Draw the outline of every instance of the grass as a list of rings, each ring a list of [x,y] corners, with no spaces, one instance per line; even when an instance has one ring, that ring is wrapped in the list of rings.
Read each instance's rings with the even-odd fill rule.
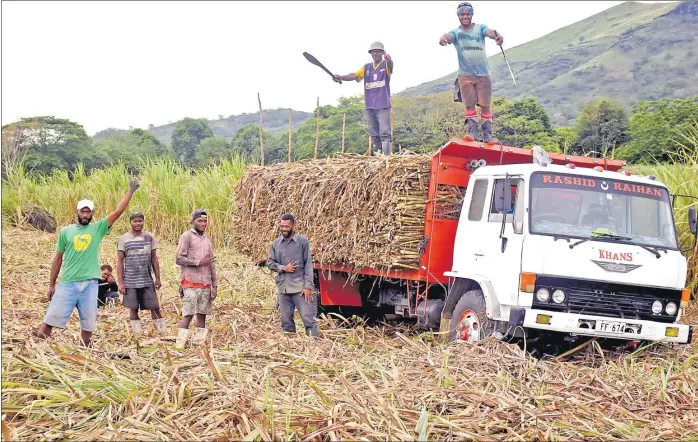
[[[634,166],[630,169],[633,173],[641,175],[653,175],[659,181],[667,185],[672,193],[680,195],[686,195],[698,197],[698,150],[694,147],[698,146],[698,125],[694,124],[687,128],[686,133],[678,133],[675,141],[680,147],[674,157],[675,163],[651,164]],[[698,207],[698,200],[694,198],[676,197],[674,211],[674,215],[680,240],[680,244],[683,249],[689,249],[695,242],[695,238],[688,229],[688,210],[690,206]],[[686,253],[689,260],[688,265],[687,284],[695,294],[698,287],[698,247]]]
[[[245,165],[243,160],[238,157],[233,157],[218,164],[204,169],[192,170],[185,168],[178,163],[167,159],[151,160],[143,163],[140,168],[139,177],[141,185],[126,211],[142,210],[146,217],[146,228],[171,241],[175,241],[183,231],[190,228],[190,216],[197,208],[205,208],[210,212],[209,233],[216,246],[225,245],[230,238],[230,222],[234,208],[233,186],[243,174]],[[5,221],[21,220],[21,212],[25,203],[37,204],[50,212],[61,226],[74,222],[76,202],[84,198],[93,200],[95,204],[95,216],[98,220],[114,210],[128,189],[129,174],[123,166],[118,165],[95,170],[88,174],[82,167],[73,172],[72,181],[67,171],[57,170],[49,175],[31,175],[20,166],[11,170],[2,186],[2,211]],[[128,230],[128,214],[119,219],[114,228],[118,233]]]
[[[48,304],[45,292],[56,235],[5,225],[2,234],[2,439],[179,440],[366,440],[383,439],[542,440],[615,439],[638,440],[697,439],[698,340],[689,345],[654,344],[630,354],[609,353],[593,342],[568,360],[534,359],[516,346],[492,340],[474,345],[439,345],[433,335],[404,326],[342,328],[339,317],[320,318],[321,340],[280,334],[280,319],[274,307],[273,276],[228,248],[232,218],[232,187],[244,167],[233,161],[194,173],[162,160],[143,165],[140,175],[142,185],[131,208],[144,210],[148,229],[158,234],[162,274],[161,307],[170,331],[168,336],[155,335],[148,315],[141,314],[147,333],[138,339],[130,333],[127,311],[119,306],[100,309],[93,349],[78,347],[79,323],[74,315],[64,331],[57,330],[48,342],[27,337],[42,320]],[[194,208],[203,206],[214,212],[211,225],[217,246],[220,293],[208,322],[209,337],[205,346],[178,351],[172,347],[181,305],[177,291],[178,268],[174,264],[176,242]],[[3,220],[18,216],[23,202],[39,203],[51,211],[62,225],[72,221],[74,202],[83,197],[95,198],[100,215],[116,204],[127,186],[126,170],[115,166],[89,175],[79,169],[71,182],[65,172],[35,178],[18,169],[3,184]],[[679,166],[659,166],[635,171],[654,174],[676,191],[695,194],[696,163]],[[128,227],[123,217],[101,246],[101,262],[114,264],[116,239]],[[681,322],[698,325],[698,309],[691,307]],[[685,223],[679,227],[684,244],[688,241]]]
[[[28,338],[30,330],[41,322],[47,306],[45,288],[56,235],[6,226],[2,233],[2,388],[3,430],[14,440],[40,439],[143,440],[297,440],[454,439],[463,440],[600,439],[655,440],[698,438],[697,418],[698,346],[655,345],[630,354],[614,354],[591,345],[568,361],[538,360],[526,355],[517,346],[491,341],[473,345],[438,345],[430,334],[395,326],[342,328],[336,318],[320,319],[321,340],[281,334],[278,313],[274,310],[273,277],[228,249],[218,249],[221,288],[208,323],[209,338],[205,347],[175,351],[172,341],[181,304],[176,290],[177,269],[173,262],[175,243],[162,240],[160,253],[163,276],[161,303],[171,337],[154,336],[148,315],[141,315],[148,334],[138,340],[129,332],[127,311],[119,306],[100,309],[92,351],[76,346],[80,325],[75,317],[47,343]],[[102,262],[113,261],[116,233],[106,237],[101,250]],[[684,320],[698,324],[695,309]]]

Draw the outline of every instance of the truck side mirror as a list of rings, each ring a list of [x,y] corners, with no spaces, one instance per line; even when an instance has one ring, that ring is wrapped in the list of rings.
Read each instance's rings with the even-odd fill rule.
[[[503,181],[496,181],[495,186],[495,191],[494,195],[495,199],[494,203],[495,211],[499,213],[505,214],[512,209],[512,201],[510,180],[508,177]]]
[[[695,206],[691,206],[688,210],[688,223],[690,232],[695,236],[698,235],[698,221],[696,213],[696,208]]]

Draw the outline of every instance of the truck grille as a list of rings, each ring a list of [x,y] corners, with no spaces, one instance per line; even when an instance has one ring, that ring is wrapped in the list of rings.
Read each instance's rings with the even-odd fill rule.
[[[635,319],[639,319],[651,310],[653,299],[643,299],[632,295],[599,293],[570,290],[568,306],[568,311],[574,313],[585,313],[604,314],[616,317],[629,317]]]
[[[675,322],[677,314],[671,316],[664,313],[657,315],[652,314],[651,308],[654,301],[659,300],[664,303],[672,301],[679,305],[681,292],[677,290],[653,288],[616,284],[611,284],[599,281],[579,280],[541,276],[536,282],[536,290],[541,287],[548,288],[551,294],[555,289],[562,289],[568,295],[564,304],[556,304],[552,302],[544,303],[539,302],[534,295],[533,307],[538,309],[604,316],[616,318],[651,320],[661,322]]]

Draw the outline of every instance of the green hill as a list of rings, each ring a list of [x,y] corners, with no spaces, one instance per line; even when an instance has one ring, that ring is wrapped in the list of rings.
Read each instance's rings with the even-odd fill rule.
[[[205,120],[215,135],[221,137],[231,140],[237,131],[249,124],[259,124],[259,112],[255,113],[236,115],[221,119],[209,120]],[[287,131],[289,126],[289,114],[288,109],[271,109],[269,110],[264,110],[264,130],[274,135],[278,135]],[[178,122],[174,122],[165,125],[148,128],[143,128],[151,132],[161,141],[169,146],[171,142],[171,135]],[[293,128],[299,127],[304,121],[313,116],[312,113],[293,110]],[[109,128],[96,133],[92,138],[95,139],[103,139],[121,132],[126,133],[129,131],[111,128]]]
[[[685,2],[644,4],[627,2],[520,46],[505,49],[518,84],[514,86],[501,53],[489,58],[493,79],[493,94],[510,98],[535,97],[546,107],[555,125],[566,125],[576,118],[584,103],[600,97],[614,97],[629,107],[641,100],[656,100],[664,97],[685,98],[698,95],[698,2]],[[410,97],[432,94],[452,90],[457,71],[442,78],[407,89],[399,94]]]

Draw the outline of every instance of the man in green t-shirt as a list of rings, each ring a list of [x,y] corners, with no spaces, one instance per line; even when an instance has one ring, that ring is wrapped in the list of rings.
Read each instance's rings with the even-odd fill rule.
[[[128,206],[133,195],[139,186],[139,181],[135,179],[129,183],[129,190],[123,198],[116,209],[105,218],[91,224],[95,204],[89,200],[81,200],[77,206],[77,223],[62,228],[60,232],[55,256],[52,262],[48,295],[50,302],[44,321],[40,326],[36,335],[40,338],[49,338],[53,327],[64,328],[73,311],[77,306],[81,328],[81,339],[87,347],[90,343],[91,337],[96,325],[98,298],[98,282],[101,277],[98,255],[101,241]],[[61,282],[56,287],[56,281],[62,265]]]

